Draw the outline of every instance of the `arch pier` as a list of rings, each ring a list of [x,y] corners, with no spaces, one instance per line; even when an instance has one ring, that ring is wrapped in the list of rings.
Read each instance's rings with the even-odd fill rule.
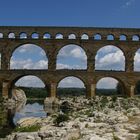
[[[73,76],[79,78],[85,85],[87,93],[86,94],[87,97],[92,97],[96,95],[96,85],[99,79],[106,77],[111,77],[116,79],[122,83],[124,91],[127,96],[134,96],[136,83],[140,80],[140,72],[134,70],[134,58],[137,51],[140,47],[140,29],[130,28],[106,28],[84,27],[32,27],[28,26],[28,27],[24,26],[20,27],[16,26],[0,26],[0,46],[1,62],[0,79],[0,83],[2,90],[2,97],[8,97],[10,91],[11,85],[15,79],[22,76],[33,75],[39,77],[45,84],[49,92],[49,96],[55,97],[57,90],[57,86],[60,80],[64,78],[69,76]],[[41,47],[46,54],[48,61],[48,69],[10,69],[10,61],[14,51],[20,46],[26,44],[33,44]],[[65,46],[71,44],[77,45],[82,48],[85,53],[87,60],[86,58],[87,69],[57,69],[57,56],[60,50]],[[96,70],[95,67],[96,60],[95,58],[98,51],[103,47],[108,45],[117,46],[122,52],[124,57],[125,65],[123,70]],[[135,69],[138,70],[138,68]]]

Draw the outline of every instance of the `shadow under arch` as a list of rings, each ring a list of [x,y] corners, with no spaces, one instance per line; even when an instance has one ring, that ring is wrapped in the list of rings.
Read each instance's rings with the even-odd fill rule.
[[[69,89],[67,88],[71,89],[69,88],[76,88],[74,89],[78,88],[76,89],[80,88],[78,89],[84,89],[84,94],[86,97],[87,93],[87,85],[85,80],[78,76],[68,75],[69,76],[64,76],[60,78],[57,82],[57,87],[56,85],[57,89],[57,97],[58,95],[58,89],[60,88],[64,88]],[[73,83],[68,82],[68,83],[66,81],[65,84],[70,84],[69,85],[69,86],[64,85],[66,86],[63,85],[65,83],[62,83],[62,82],[66,80],[69,79],[67,80],[72,79],[72,81]],[[78,85],[75,84],[74,86],[70,85],[75,83],[73,81],[76,81],[81,83]],[[78,95],[74,94],[74,96],[78,96],[79,94]],[[63,84],[61,85],[60,86],[61,83]]]
[[[39,63],[39,60],[41,64],[41,60],[44,60],[45,61],[45,65],[44,68],[37,68],[37,65],[35,69],[48,69],[48,57],[47,52],[45,48],[46,47],[39,46],[38,44],[32,43],[22,43],[11,49],[10,56],[10,69],[25,69],[23,68],[19,68],[14,66],[13,68],[12,65],[12,61],[13,63],[17,61],[18,61],[18,62],[22,60],[22,63],[24,60],[25,62],[28,57],[29,59],[27,60],[31,60],[35,62],[34,63],[38,61]],[[31,68],[24,68],[26,69],[33,69]],[[13,60],[16,59],[18,60]]]
[[[57,58],[56,65],[56,69],[66,69],[64,68],[59,68],[58,64],[61,63],[60,57],[63,57],[63,60],[67,60],[65,59],[64,58],[64,57],[68,57],[73,58],[76,60],[81,59],[80,61],[83,61],[83,66],[85,67],[81,68],[78,68],[79,69],[87,69],[87,59],[88,57],[87,52],[85,48],[79,44],[72,43],[68,43],[64,45],[57,50],[56,57]],[[78,53],[77,56],[73,54],[77,52],[72,51],[75,49],[77,49],[78,52],[77,53]],[[72,68],[65,68],[68,69],[78,69],[76,68],[73,68],[73,65]],[[62,53],[65,52],[66,50],[67,54]]]
[[[45,83],[45,82],[41,77],[34,75],[21,75],[19,76],[18,76],[12,80],[11,84],[10,82],[9,95],[8,95],[11,99],[12,95],[12,89],[17,88],[15,87],[19,87],[15,85],[17,82],[23,78],[28,77],[34,77],[32,78],[39,80],[37,81],[41,82],[42,86],[39,86],[46,89],[48,93],[48,88]],[[36,87],[34,86],[26,86],[29,87]],[[30,80],[32,81],[31,78]],[[47,98],[47,95],[46,96]]]
[[[136,81],[135,86],[134,93],[136,96],[140,96],[140,79]]]
[[[106,77],[101,77],[97,79],[96,85],[96,93],[100,91],[97,91],[99,89],[105,90],[108,89],[106,90],[111,89],[111,90],[114,89],[116,90],[116,94],[115,95],[122,96],[128,96],[126,93],[125,89],[125,85],[123,81],[120,79],[116,77],[112,76],[104,76]],[[113,80],[116,81],[115,85],[116,83],[116,87],[114,88],[111,87],[110,89],[110,87],[106,88],[97,88],[97,87],[100,81],[101,82],[103,80],[106,80],[111,79],[109,81],[113,82]],[[108,84],[110,83],[108,82],[104,82]],[[110,95],[114,95],[115,94],[109,94]],[[109,95],[108,94],[105,94],[105,95]],[[104,86],[106,85],[101,85]],[[103,94],[104,96],[104,92]]]
[[[103,45],[105,46],[100,46],[99,49],[97,49],[95,57],[95,70],[118,70],[125,71],[126,59],[125,53],[124,50],[123,51],[120,47],[112,45]],[[114,64],[116,63],[117,65]]]

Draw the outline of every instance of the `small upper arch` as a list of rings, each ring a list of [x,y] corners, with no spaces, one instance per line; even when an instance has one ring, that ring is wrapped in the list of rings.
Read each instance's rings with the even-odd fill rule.
[[[127,36],[125,34],[121,34],[119,38],[120,41],[126,41],[127,40]]]
[[[15,33],[11,32],[8,34],[8,38],[10,38],[14,39],[15,37]]]
[[[102,38],[100,34],[98,33],[94,35],[94,40],[101,40]]]
[[[88,40],[89,38],[89,36],[85,33],[81,35],[81,40]]]
[[[108,36],[107,34],[107,40],[114,40],[114,35],[113,34],[109,34]]]
[[[132,37],[132,41],[139,41],[140,40],[140,36],[138,35],[133,35]]]
[[[63,39],[63,34],[59,33],[58,32],[55,36],[55,39]]]
[[[23,32],[22,31],[19,35],[20,39],[27,39],[27,33]]]
[[[72,33],[68,35],[68,39],[76,39],[76,35]]]
[[[43,39],[51,39],[51,37],[50,33],[46,33],[43,35]]]
[[[36,33],[32,33],[31,38],[34,39],[38,39],[39,38],[39,34],[35,32]]]

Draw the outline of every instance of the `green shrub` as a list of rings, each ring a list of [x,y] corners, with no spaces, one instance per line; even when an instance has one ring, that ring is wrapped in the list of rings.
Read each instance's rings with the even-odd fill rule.
[[[140,140],[140,133],[137,137],[137,140]]]
[[[34,126],[22,127],[17,127],[13,130],[16,132],[36,132],[37,131],[42,127],[38,125],[32,125]]]
[[[60,126],[58,125],[62,122],[64,122],[69,120],[69,118],[68,114],[59,114],[54,120],[54,124],[58,126]]]

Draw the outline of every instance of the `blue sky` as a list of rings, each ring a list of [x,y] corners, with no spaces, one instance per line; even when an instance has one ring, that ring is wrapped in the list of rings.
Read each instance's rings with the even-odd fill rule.
[[[139,13],[140,1],[138,0],[106,0],[108,1],[100,0],[46,0],[23,0],[25,1],[18,0],[14,0],[10,1],[6,0],[2,0],[0,6],[0,25],[36,25],[43,26],[41,25],[48,26],[93,26],[114,27],[140,27],[140,18]]]
[[[2,0],[0,6],[0,25],[9,26],[15,25],[16,26],[73,26],[109,27],[121,27],[140,28],[140,17],[139,13],[140,1],[138,0],[77,0],[23,0],[25,1],[17,0]],[[48,67],[48,60],[46,59],[43,51],[31,45],[24,45],[27,47],[22,47],[17,49],[14,53],[12,58],[11,67],[16,68],[44,68]],[[71,47],[70,49],[66,47],[65,49],[61,51],[57,65],[57,67],[70,68],[73,66],[76,68],[82,67],[86,62],[86,58],[82,49]],[[111,69],[114,68],[121,69],[125,66],[122,64],[123,54],[120,50],[107,47],[109,48],[105,49],[96,56],[98,62],[97,67],[102,69],[107,67]],[[112,79],[107,79],[107,81],[101,82],[98,87],[104,86],[105,87],[115,87],[116,81],[111,83]],[[68,84],[72,84],[82,88],[81,82],[78,85],[76,81],[68,79],[60,85],[69,86]],[[138,52],[136,58],[135,58],[137,66],[136,69],[140,70],[139,60],[140,56],[140,52]],[[27,83],[22,80],[18,83]],[[116,60],[113,64],[110,60]],[[24,77],[28,81],[29,78]],[[77,61],[74,61],[76,57]],[[30,46],[32,46],[30,50]],[[36,53],[39,52],[39,54]],[[32,56],[32,58],[29,57]]]

